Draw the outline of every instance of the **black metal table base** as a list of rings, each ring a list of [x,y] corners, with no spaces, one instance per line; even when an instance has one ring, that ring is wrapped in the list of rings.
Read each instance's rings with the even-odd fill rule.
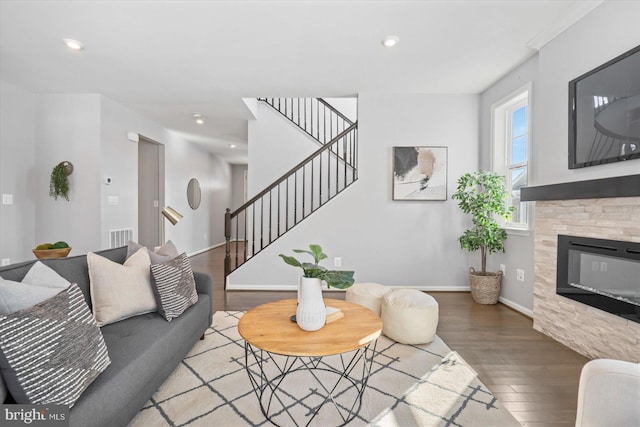
[[[376,344],[376,340],[356,350],[336,355],[320,357],[286,356],[270,353],[245,342],[245,366],[262,411],[266,419],[276,426],[309,426],[315,423],[324,427],[332,423],[342,427],[353,420],[359,413],[362,403],[362,398],[370,375]],[[302,395],[294,395],[294,387]],[[307,384],[300,387],[301,382]]]

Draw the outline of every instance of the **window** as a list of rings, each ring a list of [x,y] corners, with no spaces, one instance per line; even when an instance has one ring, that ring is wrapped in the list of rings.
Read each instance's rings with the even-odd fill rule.
[[[528,166],[531,128],[530,117],[530,103],[531,83],[527,85],[492,106],[492,130],[493,170],[502,175],[506,176],[506,183],[509,196],[509,205],[514,208],[512,221],[502,225],[506,228],[517,229],[528,229],[528,213],[527,202],[520,202],[520,188],[527,186],[528,178]]]

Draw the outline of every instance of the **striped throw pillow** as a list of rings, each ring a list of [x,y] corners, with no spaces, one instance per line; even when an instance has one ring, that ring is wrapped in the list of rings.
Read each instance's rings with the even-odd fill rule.
[[[83,392],[110,363],[106,345],[102,335],[79,287],[75,283],[54,296],[31,307],[6,315],[0,315],[0,368],[7,387],[17,404],[56,404],[73,406]]]
[[[188,257],[184,253],[173,259],[162,263],[151,265],[152,285],[158,308],[158,312],[168,321],[180,316],[186,309],[198,301],[198,297],[195,286],[195,281],[193,273]]]

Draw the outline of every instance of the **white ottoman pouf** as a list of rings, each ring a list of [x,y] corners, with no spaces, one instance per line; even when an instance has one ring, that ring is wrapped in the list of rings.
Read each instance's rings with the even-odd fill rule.
[[[438,303],[433,297],[423,292],[413,289],[397,289],[384,295],[381,304],[381,316],[383,323],[383,333],[389,338],[403,344],[422,344],[431,342],[435,337],[438,321]]]
[[[382,297],[392,290],[388,287],[380,284],[363,282],[365,283],[355,283],[347,289],[345,299],[346,301],[358,304],[368,308],[379,316],[381,312],[380,308]]]

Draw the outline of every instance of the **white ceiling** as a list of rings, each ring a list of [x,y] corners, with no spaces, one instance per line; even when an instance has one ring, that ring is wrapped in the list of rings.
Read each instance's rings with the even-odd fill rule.
[[[262,96],[300,97],[309,96],[339,97],[368,92],[425,93],[479,93],[536,52],[542,45],[598,5],[601,1],[526,0],[424,1],[68,1],[0,1],[0,79],[37,93],[100,93],[201,144],[231,162],[246,162],[247,121],[252,116],[241,99]],[[64,37],[82,41],[86,49],[73,53],[61,42]],[[401,42],[392,49],[382,47],[381,40],[385,35],[397,35]],[[204,114],[205,125],[196,125],[190,115],[195,111]],[[228,147],[231,143],[239,145],[234,151]]]

